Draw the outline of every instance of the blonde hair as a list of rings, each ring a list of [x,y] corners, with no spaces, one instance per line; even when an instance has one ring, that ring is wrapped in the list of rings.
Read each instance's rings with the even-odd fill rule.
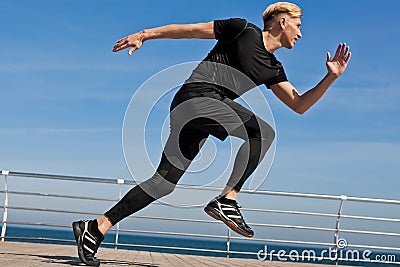
[[[300,18],[302,15],[302,10],[295,4],[287,2],[279,2],[272,4],[267,7],[263,14],[264,30],[265,30],[270,26],[270,22],[274,21],[278,16],[280,14],[285,13],[289,15],[290,17],[295,18]]]

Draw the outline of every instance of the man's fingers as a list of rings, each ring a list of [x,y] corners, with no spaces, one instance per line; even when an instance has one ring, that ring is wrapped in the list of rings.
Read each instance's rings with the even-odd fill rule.
[[[342,44],[341,42],[338,46],[334,56],[333,60],[337,60],[340,54],[341,48],[342,48]]]
[[[345,59],[346,65],[348,63],[351,57],[351,52],[349,52],[347,58]]]
[[[327,52],[327,60],[325,61],[329,62],[331,59],[330,52]]]
[[[339,58],[343,58],[345,54],[346,46],[347,48],[346,43],[342,43],[341,46],[339,57]]]
[[[115,45],[113,49],[114,52],[117,52],[123,49],[121,45]]]
[[[125,37],[124,37],[116,41],[116,43],[125,43],[129,40],[127,40],[127,36]]]
[[[128,53],[130,57],[137,48],[136,47],[132,47],[128,52]]]
[[[118,45],[115,45],[113,51],[116,52],[120,51],[127,48],[128,47],[130,46],[128,44],[124,44],[120,45],[116,44]]]
[[[343,58],[346,62],[347,57],[349,56],[349,52],[350,48],[351,47],[347,46],[346,45],[343,57]]]
[[[339,57],[338,60],[340,60],[342,62],[347,63],[349,59],[350,53],[350,47],[348,46],[344,43]]]

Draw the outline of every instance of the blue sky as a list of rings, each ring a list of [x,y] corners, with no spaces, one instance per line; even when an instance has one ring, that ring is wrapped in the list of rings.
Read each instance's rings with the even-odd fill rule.
[[[100,0],[70,1],[19,1],[1,1],[0,84],[1,95],[0,114],[0,169],[31,172],[103,177],[129,177],[122,149],[122,126],[125,112],[132,96],[140,85],[154,74],[166,68],[183,62],[201,60],[216,42],[212,40],[160,40],[148,41],[130,58],[125,51],[116,54],[111,52],[115,40],[135,31],[166,24],[201,22],[233,17],[242,17],[262,27],[261,14],[270,2],[266,1],[179,1],[104,1]],[[400,2],[395,0],[373,1],[294,1],[303,8],[303,37],[292,50],[280,50],[275,53],[284,66],[289,79],[301,93],[314,86],[326,73],[324,61],[328,50],[333,54],[338,42],[348,42],[352,51],[352,58],[347,71],[314,107],[302,116],[293,113],[273,96],[266,88],[262,88],[272,110],[277,130],[276,156],[270,174],[260,189],[272,190],[399,199],[400,180],[398,172],[400,148],[400,127],[399,56],[397,49],[400,39],[398,27],[398,13]],[[223,153],[225,144],[217,144]],[[162,152],[155,147],[154,154]],[[168,110],[167,104],[161,113]]]

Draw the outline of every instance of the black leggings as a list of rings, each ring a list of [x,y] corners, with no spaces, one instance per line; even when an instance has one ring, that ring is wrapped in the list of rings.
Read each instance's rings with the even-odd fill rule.
[[[171,132],[164,149],[160,163],[154,175],[149,179],[131,189],[118,203],[105,213],[105,215],[113,225],[130,215],[140,210],[148,205],[155,200],[171,193],[180,179],[200,150],[208,134],[193,128],[189,122],[178,134]],[[270,125],[253,115],[250,120],[244,123],[244,127],[245,131],[237,131],[229,134],[238,137],[244,140],[237,154],[231,176],[227,184],[227,188],[232,188],[239,192],[244,183],[261,161],[269,148],[275,136],[275,132]]]

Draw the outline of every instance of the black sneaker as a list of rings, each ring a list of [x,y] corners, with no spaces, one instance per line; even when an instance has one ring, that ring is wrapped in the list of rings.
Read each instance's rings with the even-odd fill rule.
[[[94,266],[100,266],[100,261],[94,257],[102,240],[103,242],[104,237],[98,237],[89,232],[90,230],[90,221],[77,221],[72,223],[73,232],[77,243],[78,249],[78,255],[81,261],[87,265]]]
[[[237,203],[235,200],[229,200],[225,202],[227,203],[222,203],[221,200],[216,198],[211,201],[204,209],[207,214],[215,219],[220,220],[223,222],[234,231],[239,234],[248,237],[253,237],[254,233],[252,229],[245,223],[243,216],[242,216]]]

